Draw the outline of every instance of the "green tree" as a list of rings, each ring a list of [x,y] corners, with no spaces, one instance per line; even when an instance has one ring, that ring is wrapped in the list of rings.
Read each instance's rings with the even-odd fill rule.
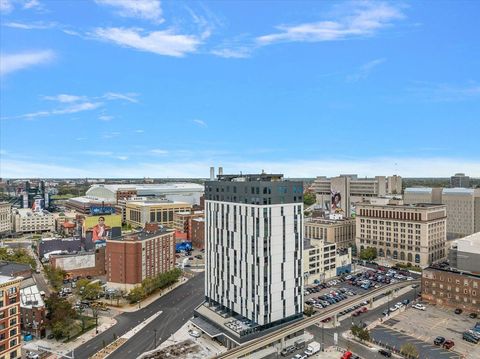
[[[29,253],[26,249],[22,248],[17,248],[13,249],[2,247],[0,250],[0,260],[30,265],[31,268],[34,269],[36,268],[36,261]]]
[[[361,259],[370,261],[375,259],[377,256],[377,251],[375,247],[368,247],[366,248],[361,250],[360,253],[360,257]]]
[[[419,353],[417,348],[414,344],[410,343],[405,343],[401,348],[400,350],[401,354],[402,354],[408,358],[417,358],[419,357]]]
[[[311,306],[306,306],[305,310],[304,308],[304,313],[306,316],[311,317],[314,313],[315,312],[313,307]]]
[[[68,337],[71,332],[75,326],[75,320],[77,317],[77,312],[73,308],[71,303],[65,299],[59,297],[54,292],[50,297],[46,299],[45,304],[48,311],[49,325],[53,333],[57,339],[61,337]]]
[[[45,265],[44,268],[45,273],[51,285],[58,291],[62,287],[63,283],[63,281],[66,275],[66,271],[62,270],[63,269],[54,268],[49,265]]]
[[[305,207],[306,206],[310,206],[316,203],[316,196],[314,192],[306,191],[308,192],[305,192],[303,198]]]
[[[357,325],[353,325],[351,328],[351,330],[352,334],[358,338],[363,341],[368,341],[370,338],[370,334],[368,330]]]
[[[128,299],[131,304],[135,303],[141,300],[145,297],[145,292],[143,287],[141,286],[137,286],[133,288],[132,288],[128,294]]]

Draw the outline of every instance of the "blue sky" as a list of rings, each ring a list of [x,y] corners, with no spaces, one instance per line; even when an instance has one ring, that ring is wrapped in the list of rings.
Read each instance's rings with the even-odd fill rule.
[[[350,1],[224,1],[172,2],[152,0],[98,0],[94,1],[0,0],[1,14],[0,177],[207,177],[209,165],[223,166],[226,172],[279,172],[294,177],[356,173],[362,176],[399,174],[406,177],[448,176],[457,171],[480,177],[480,49],[478,16],[480,3],[476,1],[416,1],[412,2]]]

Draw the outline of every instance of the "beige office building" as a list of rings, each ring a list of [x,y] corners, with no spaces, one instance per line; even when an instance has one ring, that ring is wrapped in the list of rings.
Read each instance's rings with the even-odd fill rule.
[[[351,272],[352,257],[350,248],[337,250],[337,247],[335,243],[331,243],[321,239],[315,239],[305,238],[304,241],[303,260],[304,264],[304,281],[305,285],[313,284],[317,281],[322,282],[328,280],[341,274]]]
[[[377,176],[373,178],[360,178],[356,175],[339,175],[341,176],[331,178],[323,177],[317,177],[312,184],[311,188],[316,194],[317,203],[325,210],[331,213],[341,214],[345,217],[349,217],[354,216],[356,210],[355,204],[373,197],[380,197],[388,195],[402,194],[402,177],[396,175],[388,177],[384,176]]]
[[[21,209],[16,209],[13,214],[13,230],[18,233],[27,233],[53,231],[55,230],[55,219],[53,214],[46,211],[33,211],[28,208],[23,208]]]
[[[376,247],[379,260],[385,260],[389,262],[396,262],[411,263],[423,267],[446,259],[446,228],[447,214],[445,205],[426,204],[408,205],[403,205],[401,201],[391,201],[391,204],[383,205],[377,205],[366,202],[357,205],[356,230],[356,244],[359,251],[368,247]]]
[[[356,222],[354,218],[334,220],[319,218],[305,219],[305,237],[313,239],[319,239],[336,244],[337,248],[347,248],[355,244],[355,236]]]
[[[192,205],[184,202],[174,202],[166,200],[160,200],[157,199],[153,200],[149,200],[127,201],[125,208],[126,222],[134,227],[144,227],[146,223],[157,223],[161,225],[173,228],[174,224],[174,213],[179,212],[191,211]]]
[[[455,238],[460,238],[480,231],[480,189],[456,188],[406,188],[404,195],[404,204],[424,203],[445,204],[447,209],[447,234],[450,239]]]
[[[0,202],[0,234],[10,233],[12,228],[11,211],[12,211],[11,206],[11,204],[7,202]]]

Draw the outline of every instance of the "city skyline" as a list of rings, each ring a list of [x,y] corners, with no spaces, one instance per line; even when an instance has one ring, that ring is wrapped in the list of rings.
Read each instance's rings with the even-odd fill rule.
[[[480,95],[476,14],[480,8],[477,2],[442,2],[433,7],[427,2],[254,2],[162,2],[154,0],[139,2],[103,0],[89,1],[3,0],[1,4],[0,119],[0,178],[47,177],[71,178],[154,177],[208,177],[209,166],[223,166],[228,173],[251,172],[284,173],[286,177],[336,176],[341,173],[357,173],[362,176],[399,174],[404,177],[448,177],[459,171],[480,178],[480,150],[478,146]]]

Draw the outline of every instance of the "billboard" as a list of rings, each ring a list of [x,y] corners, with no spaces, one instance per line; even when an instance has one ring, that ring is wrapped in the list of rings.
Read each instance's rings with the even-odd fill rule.
[[[107,215],[115,214],[115,208],[110,206],[91,206],[90,209],[90,214],[92,215],[96,215],[109,214]]]
[[[343,213],[344,211],[342,207],[342,196],[340,191],[331,190],[331,213]]]
[[[111,238],[112,230],[115,232],[121,231],[121,222],[122,220],[121,215],[107,215],[103,216],[89,216],[85,217],[83,224],[84,233],[85,237],[89,238],[91,237],[93,242],[105,240],[108,238]]]

